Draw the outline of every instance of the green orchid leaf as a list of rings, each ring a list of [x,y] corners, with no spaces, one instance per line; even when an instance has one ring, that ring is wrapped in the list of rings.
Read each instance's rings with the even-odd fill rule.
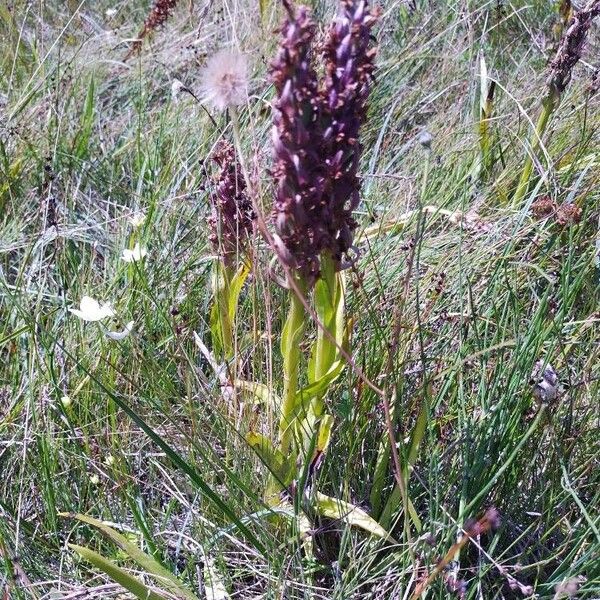
[[[189,590],[179,581],[175,575],[168,570],[155,559],[143,551],[136,545],[131,542],[124,536],[102,522],[92,517],[76,513],[59,513],[59,516],[72,518],[92,526],[99,530],[115,543],[127,556],[133,560],[148,574],[155,578],[162,588],[179,598],[187,600],[198,600],[196,595]]]
[[[278,480],[278,484],[285,486],[289,485],[293,479],[294,469],[294,462],[293,457],[285,457],[279,449],[275,448],[269,439],[262,435],[254,432],[249,432],[246,436],[246,441],[255,451],[259,456],[263,462],[271,471]]]
[[[166,600],[166,596],[161,595],[155,592],[141,581],[133,576],[110,560],[90,549],[73,544],[68,544],[68,547],[78,553],[84,559],[89,562],[98,569],[107,575],[114,581],[130,592],[137,598],[141,600]]]
[[[255,400],[254,404],[265,404],[277,410],[278,410],[281,405],[281,398],[267,385],[256,382],[238,379],[234,381],[234,385],[236,388],[253,396]]]
[[[345,365],[344,360],[337,360],[326,374],[316,381],[306,386],[297,392],[295,403],[297,407],[304,405],[313,398],[321,396],[340,375]]]
[[[316,447],[316,451],[320,453],[324,453],[327,449],[331,440],[331,434],[333,426],[334,421],[332,415],[326,413],[323,417],[320,423]]]
[[[236,317],[240,294],[244,284],[250,272],[250,265],[245,263],[244,263],[230,280],[228,288],[228,311],[231,322],[234,322]]]
[[[395,543],[393,537],[378,523],[363,510],[352,504],[317,492],[314,504],[314,508],[319,515],[346,522],[350,526],[357,527],[367,532],[376,537]]]

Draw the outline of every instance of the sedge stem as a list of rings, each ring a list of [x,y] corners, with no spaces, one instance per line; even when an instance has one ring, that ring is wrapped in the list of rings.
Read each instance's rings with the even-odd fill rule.
[[[541,145],[541,139],[548,125],[549,119],[557,104],[557,99],[551,91],[542,103],[542,111],[539,117],[532,137],[530,141],[531,151],[528,155],[516,190],[512,200],[513,207],[519,206],[525,196],[528,189],[533,167],[533,157]]]

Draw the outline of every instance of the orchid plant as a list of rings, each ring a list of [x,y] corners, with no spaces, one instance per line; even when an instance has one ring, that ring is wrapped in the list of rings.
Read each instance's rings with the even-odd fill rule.
[[[254,431],[247,439],[275,475],[267,491],[267,501],[277,505],[287,495],[297,502],[312,485],[310,479],[330,442],[333,418],[326,410],[326,393],[345,367],[349,325],[346,320],[344,270],[357,258],[352,239],[357,225],[352,216],[360,201],[360,182],[357,174],[361,151],[359,139],[360,128],[366,117],[367,103],[373,77],[376,50],[371,46],[372,32],[377,16],[365,0],[344,0],[338,15],[329,28],[325,45],[319,54],[313,46],[316,26],[307,7],[295,9],[286,1],[287,18],[282,27],[278,54],[271,66],[271,76],[276,92],[273,133],[274,165],[272,169],[276,190],[272,219],[274,225],[273,246],[286,274],[284,285],[289,289],[289,312],[282,331],[280,344],[283,361],[283,393],[280,404],[279,437],[277,445]],[[338,517],[343,513],[356,524],[384,537],[388,535],[363,512],[340,501],[315,492],[310,505],[321,514]],[[306,369],[303,370],[301,344],[311,320],[316,321],[317,330]],[[317,60],[321,60],[324,76],[319,79]]]
[[[220,170],[214,191],[211,197],[212,211],[209,221],[212,231],[210,239],[217,256],[213,271],[213,286],[214,302],[211,314],[211,331],[216,354],[227,361],[234,356],[234,323],[240,291],[249,272],[249,262],[245,254],[249,236],[252,232],[254,215],[252,205],[247,196],[245,183],[235,153],[234,147],[223,139],[211,157]]]

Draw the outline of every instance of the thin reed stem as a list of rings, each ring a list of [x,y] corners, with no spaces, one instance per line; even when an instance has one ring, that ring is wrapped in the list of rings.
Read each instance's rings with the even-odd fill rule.
[[[551,114],[553,113],[557,104],[557,99],[553,93],[549,93],[543,103],[542,110],[539,117],[533,134],[530,140],[531,151],[528,155],[516,190],[512,202],[513,207],[519,207],[527,192],[533,168],[534,157],[541,146],[543,134],[546,130]]]

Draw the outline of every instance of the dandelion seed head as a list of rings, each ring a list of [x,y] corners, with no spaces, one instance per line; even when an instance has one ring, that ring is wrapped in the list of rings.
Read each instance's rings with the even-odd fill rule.
[[[209,58],[202,72],[202,99],[216,109],[222,111],[229,107],[239,106],[245,102],[247,97],[248,75],[248,67],[246,57],[241,53],[231,50],[222,50]]]
[[[418,142],[427,150],[431,149],[432,141],[433,141],[433,137],[429,131],[424,129],[418,134],[417,138]]]

